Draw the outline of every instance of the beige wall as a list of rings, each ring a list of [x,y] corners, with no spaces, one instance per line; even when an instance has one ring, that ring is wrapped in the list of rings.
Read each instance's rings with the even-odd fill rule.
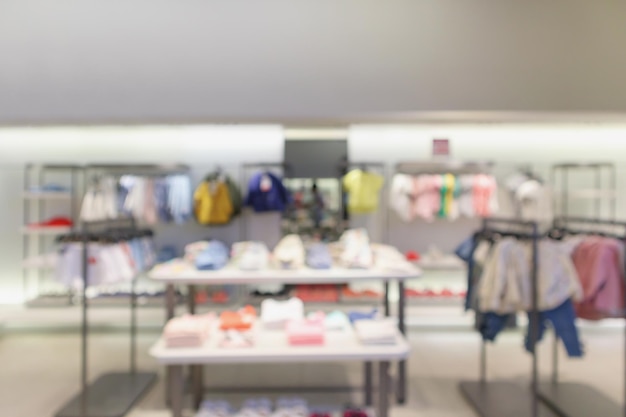
[[[277,119],[290,120],[366,116],[381,112],[481,110],[516,111],[626,111],[626,54],[622,52],[626,43],[626,2],[617,0],[492,1],[488,0],[318,0],[314,1],[272,0],[130,0],[126,1],[72,0],[0,0],[0,123],[60,122],[189,121]]]

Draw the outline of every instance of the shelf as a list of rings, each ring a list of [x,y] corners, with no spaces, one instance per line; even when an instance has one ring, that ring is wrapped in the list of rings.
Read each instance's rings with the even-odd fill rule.
[[[27,226],[23,226],[20,233],[28,235],[30,234],[41,235],[57,235],[70,232],[72,229],[72,227],[66,226],[42,227]]]
[[[324,345],[316,346],[292,346],[288,344],[286,332],[282,330],[267,330],[262,328],[260,322],[251,330],[255,340],[255,345],[250,348],[223,348],[219,347],[223,332],[219,331],[215,322],[208,340],[204,346],[195,348],[167,348],[164,339],[160,339],[150,350],[150,355],[162,364],[169,365],[205,364],[218,363],[222,364],[257,363],[289,363],[317,362],[360,361],[392,361],[406,359],[410,353],[410,346],[404,337],[397,331],[395,344],[381,345],[365,345],[360,343],[353,329],[349,327],[339,331],[328,330],[325,335],[326,341]]]
[[[72,200],[72,192],[26,192],[22,195],[24,199],[30,199],[51,200]]]
[[[222,269],[213,271],[201,271],[196,269],[191,265],[171,264],[173,265],[161,264],[148,273],[148,277],[154,280],[170,284],[191,285],[266,284],[270,283],[293,284],[320,284],[343,283],[356,281],[379,280],[384,280],[388,281],[400,279],[418,278],[421,273],[417,268],[412,273],[370,269],[355,269],[335,268],[324,270],[317,270],[306,268],[291,270],[271,269],[255,271],[244,271],[228,266]]]
[[[610,189],[580,189],[578,190],[574,190],[569,192],[569,198],[574,199],[590,199],[609,198],[613,199],[617,198],[617,191]]]

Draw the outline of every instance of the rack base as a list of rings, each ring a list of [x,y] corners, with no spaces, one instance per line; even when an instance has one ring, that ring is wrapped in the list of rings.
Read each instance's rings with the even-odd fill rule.
[[[133,406],[147,391],[157,379],[157,373],[139,372],[134,374],[128,373],[111,373],[102,375],[93,383],[87,387],[84,400],[82,392],[78,394],[67,403],[60,411],[56,413],[55,417],[124,417]]]
[[[490,382],[470,381],[460,382],[459,388],[463,394],[479,416],[484,417],[528,417],[532,416],[531,402],[531,392],[515,383],[507,381],[494,381]],[[560,417],[546,406],[540,403],[539,406],[539,413],[540,417]],[[589,414],[587,417],[593,415],[597,414]]]
[[[623,417],[624,411],[620,405],[592,387],[583,384],[575,383],[546,383],[540,385],[539,396],[548,406],[563,415],[569,417],[585,417],[589,416],[616,417]]]

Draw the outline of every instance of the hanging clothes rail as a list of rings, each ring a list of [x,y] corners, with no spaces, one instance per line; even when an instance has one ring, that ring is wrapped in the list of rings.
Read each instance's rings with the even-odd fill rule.
[[[85,166],[85,169],[90,170],[98,170],[105,171],[108,173],[120,175],[154,176],[158,176],[180,174],[188,174],[191,169],[188,165],[176,163],[172,164],[145,164],[139,163],[135,164],[131,163],[127,164],[116,164],[100,163],[98,164],[89,164]]]
[[[594,415],[605,417],[617,417],[626,416],[626,326],[625,328],[625,340],[623,382],[623,391],[624,403],[620,405],[590,386],[578,383],[566,382],[559,382],[559,364],[556,337],[553,346],[553,357],[551,381],[540,385],[539,395],[542,401],[561,415],[567,417],[586,417]],[[554,220],[554,231],[563,234],[595,234],[616,239],[626,243],[626,222],[613,220],[602,220],[589,218],[571,217],[559,217]],[[626,307],[626,291],[624,291],[624,304]],[[622,230],[620,234],[616,229]],[[626,271],[626,259],[624,267]]]
[[[512,382],[504,381],[487,382],[487,361],[486,342],[482,340],[480,356],[480,381],[465,381],[460,383],[460,389],[464,395],[481,417],[556,417],[556,414],[539,402],[538,392],[539,386],[537,343],[540,321],[538,307],[538,245],[540,237],[537,223],[512,219],[496,218],[484,218],[478,236],[483,239],[493,236],[512,237],[519,239],[530,240],[532,246],[530,263],[531,293],[531,299],[529,347],[532,357],[530,390],[523,388]]]
[[[480,174],[489,173],[495,164],[491,161],[449,160],[445,159],[441,160],[432,159],[434,160],[405,161],[395,164],[395,172],[409,175],[432,174],[444,174],[448,173],[459,174]]]
[[[82,258],[81,262],[82,280],[82,290],[80,375],[81,391],[56,413],[55,417],[124,417],[132,407],[147,391],[156,380],[157,374],[153,372],[137,372],[136,356],[136,334],[137,330],[136,319],[136,299],[135,286],[136,276],[131,279],[130,326],[130,363],[128,372],[118,373],[109,373],[102,375],[92,383],[88,384],[88,341],[89,331],[87,290],[90,281],[89,272],[89,256],[88,245],[92,242],[122,234],[135,235],[138,231],[133,218],[121,218],[117,219],[82,223],[82,230],[68,236],[82,244]]]

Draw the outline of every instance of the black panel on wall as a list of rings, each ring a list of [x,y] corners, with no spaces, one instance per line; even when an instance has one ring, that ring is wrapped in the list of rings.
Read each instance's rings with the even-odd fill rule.
[[[318,140],[291,140],[287,139],[285,142],[284,155],[284,160],[290,167],[288,176],[294,178],[336,178],[341,176],[340,165],[347,160],[348,151],[346,139]]]

